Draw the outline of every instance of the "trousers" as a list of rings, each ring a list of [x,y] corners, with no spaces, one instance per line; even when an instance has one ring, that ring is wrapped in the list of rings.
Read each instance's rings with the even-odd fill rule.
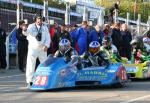
[[[33,48],[35,49],[31,48],[28,48],[27,64],[26,67],[26,83],[28,83],[32,82],[33,75],[35,71],[36,58],[37,59],[38,58],[40,62],[41,63],[45,61],[47,57],[47,52],[44,52],[42,48],[36,48],[38,49]]]

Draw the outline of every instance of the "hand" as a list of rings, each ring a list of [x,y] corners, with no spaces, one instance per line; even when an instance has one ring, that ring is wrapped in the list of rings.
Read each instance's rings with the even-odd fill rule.
[[[49,47],[45,46],[43,48],[44,52],[47,52],[48,48]]]

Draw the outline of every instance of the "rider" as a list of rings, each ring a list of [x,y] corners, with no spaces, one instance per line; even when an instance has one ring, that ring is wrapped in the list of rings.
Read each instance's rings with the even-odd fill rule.
[[[71,56],[73,55],[77,55],[77,52],[72,48],[69,40],[67,39],[62,39],[59,43],[59,50],[56,51],[54,55],[54,57],[63,57],[64,56],[65,57],[65,61],[68,62],[71,60]]]
[[[104,65],[109,66],[110,62],[105,52],[101,51],[100,50],[100,46],[99,42],[95,41],[92,41],[89,45],[89,50],[83,53],[85,54],[81,55],[81,57],[82,61],[86,61],[85,66],[84,64],[85,67],[94,66],[100,66]]]
[[[122,60],[115,45],[112,44],[112,40],[111,37],[107,36],[106,35],[103,39],[103,43],[102,41],[103,46],[100,48],[101,50],[106,52],[108,56],[111,60],[113,62],[121,62]]]
[[[147,55],[149,55],[150,53],[150,38],[146,37],[143,37],[143,41],[145,49],[146,49]]]
[[[147,54],[147,51],[145,47],[144,48],[143,37],[137,36],[139,37],[137,37],[131,41],[132,49],[132,57],[131,62],[134,63],[139,64],[137,63],[142,63],[148,60],[149,58]]]
[[[77,62],[76,63],[76,65],[78,69],[81,69],[81,64],[79,59],[77,58],[76,58],[78,54],[77,54],[76,50],[72,48],[69,40],[67,39],[62,39],[59,43],[59,50],[56,51],[54,55],[54,57],[64,57],[65,58],[65,62],[67,63],[71,61],[73,63]]]

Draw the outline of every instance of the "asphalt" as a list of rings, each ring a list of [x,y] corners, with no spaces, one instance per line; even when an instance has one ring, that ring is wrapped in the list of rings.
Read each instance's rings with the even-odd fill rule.
[[[6,73],[0,73],[0,103],[150,103],[150,80],[139,80],[128,82],[126,86],[122,88],[106,87],[101,87],[97,86],[91,87],[87,87],[67,88],[53,90],[43,91],[32,91],[26,88],[27,84],[25,82],[25,74],[16,69],[9,69],[11,70],[7,70]]]

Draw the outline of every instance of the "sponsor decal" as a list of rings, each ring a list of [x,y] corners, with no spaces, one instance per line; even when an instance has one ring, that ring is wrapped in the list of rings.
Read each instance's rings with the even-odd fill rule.
[[[137,72],[138,71],[138,67],[134,66],[129,66],[127,67],[126,68],[127,72]]]
[[[94,70],[90,71],[84,71],[77,73],[77,80],[100,80],[104,79],[108,77],[108,74],[105,72],[97,71]]]

